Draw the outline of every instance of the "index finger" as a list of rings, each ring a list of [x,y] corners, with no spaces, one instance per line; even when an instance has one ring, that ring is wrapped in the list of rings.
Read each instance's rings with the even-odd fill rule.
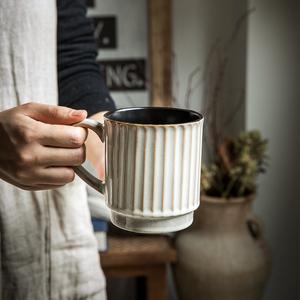
[[[35,120],[48,124],[64,124],[69,125],[80,121],[87,117],[87,112],[84,110],[76,110],[63,106],[49,105],[37,103],[27,103],[19,106],[18,108],[23,114]]]
[[[40,123],[42,127],[41,134],[38,139],[39,143],[44,146],[49,146],[65,148],[77,148],[83,145],[88,135],[87,130],[81,127],[76,127],[65,125],[56,125]]]

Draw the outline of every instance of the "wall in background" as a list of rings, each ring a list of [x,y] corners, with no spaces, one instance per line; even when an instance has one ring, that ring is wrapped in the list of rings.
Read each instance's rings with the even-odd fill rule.
[[[260,176],[258,194],[254,207],[256,213],[263,219],[266,229],[265,234],[273,253],[274,267],[263,300],[299,300],[299,88],[299,5],[298,0],[226,0],[172,0],[172,21],[174,60],[174,96],[178,101],[177,106],[185,107],[185,102],[189,77],[196,68],[200,68],[194,77],[194,83],[200,79],[212,46],[218,41],[220,46],[225,46],[232,33],[237,20],[248,8],[255,7],[255,11],[248,16],[247,21],[241,26],[238,37],[230,54],[230,61],[227,72],[224,93],[228,110],[238,100],[240,88],[246,87],[246,105],[241,108],[228,131],[234,134],[243,129],[258,129],[270,142],[268,153],[270,157],[270,166],[267,173]],[[89,11],[90,16],[110,14],[115,13],[119,15],[118,24],[120,30],[118,34],[120,46],[128,42],[133,48],[127,47],[123,49],[100,51],[102,58],[147,57],[148,53],[147,42],[144,38],[148,36],[147,31],[147,1],[135,0],[126,1],[118,0],[94,0],[96,7]],[[190,98],[191,108],[202,112],[204,99],[211,94],[214,74],[212,72],[201,85],[197,85]],[[147,94],[143,92],[133,92],[136,105],[145,105],[149,103]],[[130,102],[121,93],[111,93],[121,106],[131,106]],[[172,285],[170,300],[176,300],[176,294]],[[212,63],[212,67],[217,67],[218,60],[216,56]],[[133,23],[133,19],[137,19],[137,23]],[[139,29],[133,24],[138,24]]]
[[[115,48],[101,48],[98,56],[98,60],[103,61],[130,61],[126,65],[122,64],[116,65],[114,69],[110,68],[110,81],[118,82],[122,82],[122,89],[124,85],[132,83],[136,79],[128,77],[128,73],[136,71],[129,65],[136,63],[137,68],[141,68],[149,77],[149,68],[147,64],[149,55],[148,36],[148,9],[147,0],[94,0],[92,5],[88,9],[88,16],[92,18],[107,17],[114,17],[116,28],[115,34],[116,40],[116,44]],[[145,106],[150,104],[149,93],[147,90],[142,90],[137,90],[117,91],[112,91],[111,94],[116,103],[117,107],[140,106]],[[140,67],[139,62],[140,59],[145,60],[146,65]],[[99,32],[105,29],[98,26]],[[127,80],[125,82],[122,78]]]
[[[172,0],[173,17],[172,32],[174,59],[173,77],[174,85],[174,96],[177,100],[174,106],[187,107],[186,102],[188,93],[189,81],[190,76],[195,71],[192,84],[193,90],[190,96],[190,108],[205,114],[206,101],[212,99],[219,70],[220,64],[220,59],[224,57],[224,50],[233,34],[235,28],[238,21],[247,10],[247,0],[230,0],[226,1],[220,0],[189,0],[185,1],[179,0]],[[242,91],[245,87],[246,43],[246,36],[247,20],[244,20],[238,30],[238,34],[227,55],[228,65],[225,70],[224,83],[222,89],[222,97],[224,104],[221,111],[220,118],[233,109],[241,97]],[[242,105],[228,129],[226,133],[237,134],[245,125],[244,107]],[[207,73],[206,62],[210,60],[210,66]],[[207,159],[206,151],[204,151],[203,160]],[[205,122],[205,130],[209,124]],[[200,85],[196,83],[200,81]]]
[[[264,300],[280,300],[284,299],[299,300],[299,146],[299,0],[293,0],[250,0],[248,6],[255,6],[256,10],[249,20],[247,56],[247,90],[246,123],[247,129],[259,129],[265,137],[269,139],[269,145],[268,154],[270,158],[270,166],[267,173],[259,178],[259,188],[254,207],[257,214],[263,218],[266,229],[265,234],[273,253],[273,269]]]
[[[220,46],[218,50],[214,53],[211,62],[212,67],[217,67],[218,63],[218,57],[224,49],[233,32],[236,23],[241,16],[247,9],[247,5],[246,1],[231,0],[226,1],[218,0],[188,0],[186,1],[174,0],[172,2],[173,15],[172,33],[174,57],[174,96],[178,99],[181,106],[184,106],[189,77],[196,68],[201,68],[194,77],[194,84],[203,76],[206,62],[210,55],[212,48],[216,45]],[[232,90],[245,86],[245,44],[246,21],[241,26],[237,39],[228,55],[229,64],[227,73],[225,74],[226,80],[227,90]],[[211,90],[207,92],[211,94],[212,83],[216,75],[216,71],[211,68],[211,72],[200,86],[198,84],[191,98],[191,107],[200,111],[203,107],[203,89],[209,85]],[[236,97],[233,92],[230,96]]]

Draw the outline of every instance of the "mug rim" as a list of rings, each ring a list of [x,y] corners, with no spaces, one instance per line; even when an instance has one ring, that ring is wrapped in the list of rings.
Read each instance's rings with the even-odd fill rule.
[[[164,126],[162,127],[173,126],[179,126],[192,124],[196,124],[202,121],[204,118],[202,114],[196,111],[189,109],[180,108],[172,107],[163,107],[143,106],[140,106],[136,107],[132,107],[118,108],[114,110],[106,112],[104,115],[104,118],[109,121],[121,124],[134,126],[155,127]],[[189,113],[193,114],[197,116],[197,119],[193,121],[182,122],[161,124],[146,124],[134,122],[127,122],[110,118],[110,116],[116,112],[123,111],[131,111],[133,110],[157,110],[180,111]]]

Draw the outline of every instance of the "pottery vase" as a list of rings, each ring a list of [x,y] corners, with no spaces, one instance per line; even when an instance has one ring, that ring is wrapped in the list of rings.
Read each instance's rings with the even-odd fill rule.
[[[180,232],[175,239],[175,245],[178,252],[178,261],[174,266],[174,276],[180,300],[261,300],[271,267],[271,256],[269,248],[263,238],[264,229],[261,219],[252,214],[252,203],[254,196],[245,197],[226,199],[201,196],[201,205],[195,212],[194,222],[189,228]]]

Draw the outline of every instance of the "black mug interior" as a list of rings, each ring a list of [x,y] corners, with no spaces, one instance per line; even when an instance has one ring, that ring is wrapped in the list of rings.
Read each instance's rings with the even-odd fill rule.
[[[161,107],[133,107],[127,108],[119,109],[106,113],[105,117],[110,120],[120,122],[128,123],[132,124],[157,125],[179,124],[196,122],[202,119],[202,115],[197,112],[190,110],[177,108]]]

